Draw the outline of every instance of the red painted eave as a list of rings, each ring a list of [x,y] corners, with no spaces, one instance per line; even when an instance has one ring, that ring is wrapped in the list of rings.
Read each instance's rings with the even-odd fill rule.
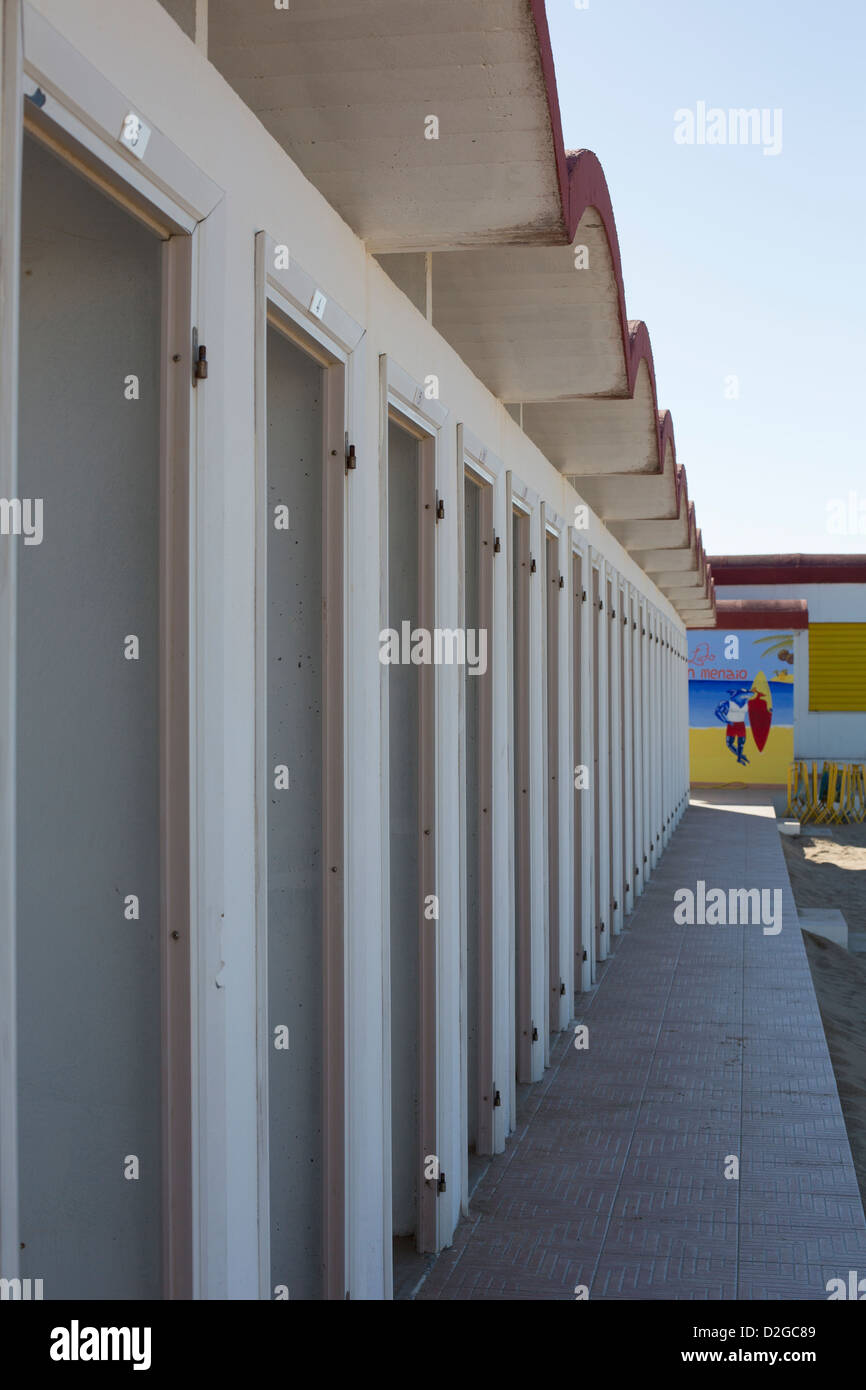
[[[718,585],[782,585],[836,583],[866,583],[866,555],[820,554],[781,554],[777,555],[713,556],[708,558]]]
[[[693,505],[689,506],[685,469],[677,460],[672,418],[668,410],[659,410],[653,356],[648,329],[642,321],[628,321],[620,249],[611,199],[602,167],[596,155],[587,149],[569,152],[565,149],[553,53],[544,0],[529,0],[537,37],[542,74],[545,85],[562,210],[563,242],[569,245],[573,243],[581,219],[587,209],[592,208],[599,214],[608,244],[616,285],[620,326],[629,396],[633,398],[640,364],[646,362],[655,410],[659,474],[664,472],[666,452],[670,449],[673,462],[676,506],[684,493],[689,512],[690,540],[695,548],[698,568],[706,574],[709,595],[713,593],[714,570],[699,541]]]
[[[807,600],[736,599],[732,600],[717,600],[715,627],[727,630],[776,629],[780,630],[809,628]]]

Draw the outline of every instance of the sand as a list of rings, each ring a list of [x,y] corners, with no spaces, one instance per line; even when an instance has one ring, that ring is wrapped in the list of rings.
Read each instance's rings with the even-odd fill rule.
[[[810,826],[804,825],[799,837],[780,836],[796,905],[805,908],[839,908],[848,923],[849,935],[866,934],[866,824],[829,826],[830,834],[816,834]],[[848,941],[854,950],[858,950],[860,942]]]
[[[799,837],[780,836],[797,908],[840,908],[849,927],[849,950],[804,930],[803,936],[840,1097],[862,1199],[866,1209],[866,824],[830,827],[830,834],[816,834],[807,824]]]
[[[851,956],[844,948],[804,930],[803,935],[837,1084],[862,1200],[866,1210],[866,959]]]

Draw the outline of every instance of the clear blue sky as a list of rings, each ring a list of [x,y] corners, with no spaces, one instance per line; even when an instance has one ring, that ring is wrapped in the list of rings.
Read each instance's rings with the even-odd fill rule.
[[[547,0],[566,147],[592,149],[605,170],[619,235],[629,317],[647,322],[653,347],[660,406],[672,411],[678,451],[708,553],[866,551],[866,431],[864,427],[864,336],[866,332],[866,5],[863,0],[726,0],[589,0],[589,9],[577,10],[573,0]],[[765,157],[760,146],[675,144],[674,112],[706,107],[782,109],[782,151]],[[829,533],[827,503],[855,494],[865,532]],[[739,399],[725,399],[725,379],[739,378]]]

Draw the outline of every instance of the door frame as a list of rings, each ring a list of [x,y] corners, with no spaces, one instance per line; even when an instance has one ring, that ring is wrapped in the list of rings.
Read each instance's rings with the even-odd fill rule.
[[[347,1292],[347,1143],[346,856],[346,587],[348,534],[347,443],[356,390],[356,351],[365,331],[315,281],[267,231],[255,236],[256,607],[255,632],[256,662],[255,720],[256,770],[256,1002],[258,1121],[258,1235],[260,1299],[271,1298],[270,1235],[269,1072],[272,1052],[268,1010],[268,875],[267,808],[269,792],[267,721],[267,564],[269,529],[267,513],[267,333],[271,326],[322,367],[324,388],[322,456],[323,554],[323,795],[322,897],[323,929],[323,1297],[344,1300]]]
[[[422,912],[427,892],[439,896],[439,824],[439,695],[435,664],[419,665],[419,877],[425,892],[420,894],[418,922],[419,944],[419,1157],[440,1156],[438,1102],[440,1086],[438,1044],[440,925],[432,931]],[[418,530],[419,626],[434,630],[438,614],[437,511],[447,409],[387,354],[380,355],[379,447],[380,451],[380,631],[389,628],[388,426],[391,422],[418,440],[420,476]],[[388,670],[380,665],[381,807],[382,841],[383,951],[384,1239],[387,1299],[393,1297],[392,1234],[390,949],[390,743]],[[435,1252],[439,1247],[438,1181],[424,1178],[423,1169],[418,1178],[418,1207],[416,1237],[419,1252]]]
[[[590,579],[589,598],[591,607],[590,664],[592,675],[590,685],[592,696],[591,731],[592,762],[590,772],[593,790],[592,929],[594,952],[593,983],[595,979],[595,966],[606,957],[602,936],[604,931],[602,883],[602,864],[604,856],[602,850],[603,799],[602,794],[603,760],[601,753],[601,734],[603,726],[604,689],[602,681],[603,623],[604,599],[603,595],[604,561],[590,562]]]
[[[150,121],[26,1],[2,0],[2,156],[4,179],[4,259],[0,266],[3,348],[9,348],[2,398],[2,477],[14,487],[17,474],[17,309],[20,266],[20,191],[24,132],[29,133],[163,240],[160,438],[160,637],[165,660],[160,674],[160,769],[163,1181],[163,1295],[172,1300],[197,1296],[208,1256],[201,1174],[204,1161],[198,1124],[206,1066],[197,1003],[203,990],[200,861],[191,848],[197,844],[197,806],[200,613],[193,599],[201,542],[195,509],[205,411],[198,405],[191,367],[192,328],[201,311],[199,288],[203,276],[201,224],[221,206],[224,192],[153,125],[145,156],[139,159],[118,140],[128,113]],[[0,1064],[0,1107],[6,1147],[0,1150],[0,1253],[10,1278],[18,1274],[18,1160],[10,1151],[17,1138],[17,1077],[14,1045]],[[0,808],[13,833],[0,852],[12,857],[5,895],[0,904],[0,960],[12,967],[3,984],[2,1014],[13,1029],[16,1009],[14,968],[16,923],[14,872],[15,766],[9,759],[0,768]],[[5,727],[15,736],[14,686],[16,662],[12,645],[0,675]],[[15,569],[13,557],[0,616],[3,633],[15,643]],[[172,358],[176,352],[186,364],[182,385]]]
[[[549,1065],[552,1036],[564,1026],[562,999],[570,971],[565,965],[569,957],[565,939],[570,892],[563,873],[569,854],[563,855],[564,832],[569,822],[563,799],[565,760],[563,755],[570,742],[567,725],[563,728],[569,688],[566,574],[563,569],[566,546],[567,525],[564,518],[543,501],[541,521],[543,543],[540,561],[544,585],[544,610],[542,616],[544,636],[543,685],[545,866],[545,983],[544,1046],[545,1066]],[[555,556],[555,573],[551,572],[549,558],[552,550]],[[555,827],[550,815],[555,808]]]
[[[592,894],[593,792],[591,782],[588,788],[578,789],[574,784],[579,765],[591,772],[592,759],[587,763],[584,756],[591,743],[592,708],[590,651],[591,647],[591,594],[587,590],[587,567],[590,561],[585,548],[577,542],[575,528],[571,528],[568,551],[570,564],[570,699],[571,721],[570,737],[572,878],[574,995],[590,988],[594,969],[595,931],[587,925],[592,922]]]
[[[494,923],[496,887],[494,877],[494,751],[498,656],[496,640],[497,617],[494,544],[497,490],[504,466],[463,423],[457,425],[458,489],[458,552],[461,562],[458,598],[458,626],[466,629],[465,574],[463,563],[465,548],[465,488],[468,475],[479,491],[479,528],[488,546],[487,563],[479,569],[479,623],[487,632],[487,670],[482,679],[479,707],[480,741],[478,763],[478,805],[487,805],[486,818],[479,821],[479,916],[477,1025],[478,1029],[476,1153],[491,1156],[495,1151],[494,1101],[496,1086],[494,1013],[495,1007],[494,969],[495,965]],[[468,908],[466,895],[467,819],[466,777],[467,769],[465,680],[458,685],[460,821],[461,981],[461,1110],[468,1099]],[[464,1170],[461,1181],[463,1214],[468,1213],[468,1114],[464,1114],[461,1127]]]
[[[643,790],[643,704],[641,671],[640,592],[632,585],[630,599],[631,636],[632,708],[632,776],[633,814],[632,857],[629,867],[633,887],[632,904],[633,908],[643,890]]]
[[[533,818],[532,806],[543,803],[544,785],[540,780],[543,743],[541,664],[536,668],[534,680],[529,657],[532,650],[544,650],[540,603],[540,585],[532,586],[532,560],[539,566],[532,547],[540,548],[540,497],[509,470],[506,475],[506,494],[508,578],[508,691],[509,733],[514,730],[514,670],[515,612],[513,519],[518,514],[524,526],[522,549],[527,564],[526,599],[516,640],[526,657],[526,697],[518,747],[510,737],[509,782],[510,824],[510,871],[511,893],[510,934],[511,1060],[509,1081],[512,1094],[510,1112],[512,1127],[516,1124],[516,1086],[540,1079],[543,1072],[543,1050],[532,1037],[543,1026],[545,985],[541,983],[539,960],[544,944],[536,939],[543,930],[543,896],[544,816]],[[527,805],[523,812],[514,802],[515,760],[524,759],[527,782]],[[518,930],[523,944],[521,976],[518,988],[515,958]],[[517,846],[522,876],[522,905],[517,903]],[[527,1025],[518,1044],[517,1032],[521,1009]],[[518,842],[518,829],[522,826],[523,832]]]

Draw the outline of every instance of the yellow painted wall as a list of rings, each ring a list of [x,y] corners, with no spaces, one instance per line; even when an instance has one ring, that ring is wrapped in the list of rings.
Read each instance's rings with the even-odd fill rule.
[[[698,784],[737,783],[785,786],[789,767],[794,758],[794,732],[791,726],[773,726],[764,749],[759,755],[750,730],[747,734],[744,755],[751,760],[747,766],[737,765],[725,743],[725,727],[719,723],[718,728],[706,728],[690,729],[690,764],[692,781]]]
[[[836,623],[811,623],[809,628],[809,711],[866,711],[866,623],[840,622]]]

